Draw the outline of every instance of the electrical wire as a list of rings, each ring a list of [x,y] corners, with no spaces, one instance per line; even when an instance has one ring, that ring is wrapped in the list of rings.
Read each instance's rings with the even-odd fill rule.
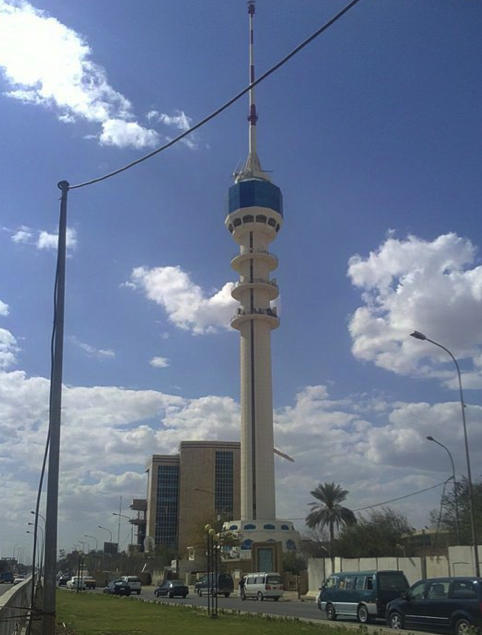
[[[335,23],[345,14],[361,0],[353,0],[332,18],[277,63],[248,86],[209,115],[187,130],[157,149],[130,163],[114,171],[100,177],[75,185],[69,185],[69,190],[85,187],[106,180],[123,172],[147,160],[177,143],[193,132],[197,130],[216,117],[232,105],[253,88],[259,84],[289,61],[293,57],[315,39]]]
[[[356,509],[351,511],[356,512],[367,510],[365,509],[370,509],[400,500],[426,492],[446,484],[447,480],[436,484],[430,487],[420,490],[392,499],[371,505]],[[305,518],[291,518],[291,520],[305,520]]]
[[[397,501],[422,493],[426,492],[446,484],[447,481],[443,481],[432,486],[412,493],[382,502],[372,505],[352,510],[352,511],[357,512],[373,508]]]

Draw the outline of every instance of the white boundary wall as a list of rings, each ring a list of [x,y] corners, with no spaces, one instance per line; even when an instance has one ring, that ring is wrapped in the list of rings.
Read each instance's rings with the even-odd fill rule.
[[[350,559],[335,558],[333,571],[330,558],[308,559],[308,582],[309,586],[308,597],[316,597],[321,584],[332,572],[347,571],[382,570],[390,569],[404,571],[410,585],[423,578],[454,576],[475,576],[475,570],[473,562],[473,549],[469,546],[449,547],[448,556],[436,556],[419,558],[403,557],[370,558]],[[479,561],[481,560],[481,545],[478,549]]]
[[[22,582],[0,596],[0,635],[16,635],[21,633],[29,614],[28,608],[30,605],[30,597],[32,581],[30,576],[23,582]]]

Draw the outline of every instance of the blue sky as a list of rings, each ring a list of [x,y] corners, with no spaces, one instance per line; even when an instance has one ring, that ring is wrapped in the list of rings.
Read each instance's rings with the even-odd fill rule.
[[[482,456],[482,333],[481,200],[481,4],[475,0],[361,0],[348,14],[256,88],[260,161],[284,194],[284,226],[271,250],[278,255],[280,328],[272,336],[276,445],[296,462],[276,458],[278,517],[291,518],[303,532],[311,491],[319,482],[336,481],[349,491],[347,506],[358,510],[429,488],[426,492],[390,504],[416,527],[427,526],[429,510],[438,508],[443,482],[452,474],[447,454],[424,437],[431,435],[451,449],[458,476],[467,472],[454,364],[442,350],[408,337],[415,328],[451,349],[462,367],[473,474],[478,481]],[[236,305],[229,294],[236,277],[229,264],[237,249],[224,225],[226,196],[234,169],[247,157],[247,98],[242,99],[183,141],[115,178],[70,192],[59,523],[59,546],[70,549],[88,533],[103,539],[99,524],[115,529],[120,497],[124,514],[132,498],[146,494],[145,464],[151,453],[173,453],[182,439],[239,439],[239,334],[228,326]],[[10,555],[15,544],[29,548],[29,536],[21,537],[34,505],[48,418],[49,353],[60,180],[75,185],[105,175],[152,151],[207,116],[248,84],[248,24],[245,0],[115,2],[40,0],[34,4],[0,0],[0,114],[2,120],[0,250],[0,489],[5,512],[0,531],[0,555]],[[258,0],[255,22],[255,61],[258,76],[280,60],[344,6],[343,1]]]

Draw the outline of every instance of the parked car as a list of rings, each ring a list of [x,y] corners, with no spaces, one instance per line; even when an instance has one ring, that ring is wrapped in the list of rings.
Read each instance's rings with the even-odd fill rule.
[[[283,585],[281,577],[279,573],[269,573],[260,572],[256,573],[250,573],[244,576],[244,585],[240,590],[241,599],[244,600],[251,598],[261,601],[268,598],[277,601],[283,596]]]
[[[132,593],[137,593],[137,595],[140,595],[141,591],[141,583],[140,579],[136,576],[121,576],[120,579],[129,585]]]
[[[121,580],[115,580],[108,583],[109,584],[103,588],[103,593],[108,594],[128,596],[132,595],[131,594],[131,589],[129,585],[125,581]]]
[[[228,573],[219,573],[215,579],[214,574],[205,575],[195,583],[194,590],[200,597],[204,595],[210,594],[212,590],[218,595],[223,595],[228,598],[234,590],[234,584],[232,576]]]
[[[66,586],[68,589],[81,590],[85,590],[86,586],[85,588],[84,577],[74,576],[67,581]]]
[[[84,576],[83,580],[85,588],[88,589],[95,589],[96,587],[96,582],[94,578],[90,576]]]
[[[64,586],[66,586],[69,579],[70,579],[69,576],[61,575],[60,575],[58,579],[58,585],[59,587]]]
[[[392,601],[387,605],[386,616],[387,622],[391,628],[396,629],[406,628],[439,632],[449,631],[457,635],[464,635],[470,631],[472,626],[478,628],[482,628],[482,578],[468,577],[446,577],[420,580],[413,585],[399,598]]]
[[[317,603],[320,610],[325,611],[329,620],[336,620],[338,616],[349,617],[356,617],[360,623],[367,623],[375,617],[385,618],[387,603],[398,597],[409,588],[409,584],[403,572],[395,570],[369,570],[371,571],[348,572],[341,572],[330,575],[321,586],[317,599]]]
[[[156,597],[166,596],[167,597],[172,598],[177,596],[185,598],[187,597],[189,591],[188,587],[180,580],[166,580],[159,586],[153,591]]]
[[[24,575],[18,575],[14,578],[13,583],[14,585],[18,584],[26,580],[26,576]]]

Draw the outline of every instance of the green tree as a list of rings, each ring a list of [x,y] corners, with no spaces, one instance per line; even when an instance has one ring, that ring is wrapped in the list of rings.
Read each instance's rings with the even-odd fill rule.
[[[367,517],[359,517],[356,525],[343,527],[337,541],[337,550],[340,556],[345,558],[378,557],[410,555],[407,551],[406,540],[413,531],[406,517],[402,514],[396,512],[387,507],[380,510],[372,510]]]
[[[307,526],[311,529],[319,529],[321,532],[326,526],[329,531],[330,554],[333,558],[333,551],[335,536],[335,527],[338,531],[343,526],[351,526],[356,524],[357,520],[353,511],[342,505],[346,498],[349,492],[333,482],[329,483],[319,483],[315,489],[309,493],[318,500],[309,503],[311,510],[305,520]]]
[[[469,489],[467,477],[461,477],[457,483],[455,489],[451,486],[449,490],[442,495],[440,509],[434,510],[430,513],[430,523],[432,527],[441,529],[450,532],[455,539],[457,534],[457,524],[456,519],[458,510],[460,537],[460,541],[462,545],[472,545],[472,540]],[[479,542],[482,536],[482,480],[472,484],[474,514],[476,530]]]
[[[283,553],[283,571],[289,572],[295,575],[299,576],[301,572],[307,570],[307,565],[305,559],[298,553],[294,551],[288,551]]]

